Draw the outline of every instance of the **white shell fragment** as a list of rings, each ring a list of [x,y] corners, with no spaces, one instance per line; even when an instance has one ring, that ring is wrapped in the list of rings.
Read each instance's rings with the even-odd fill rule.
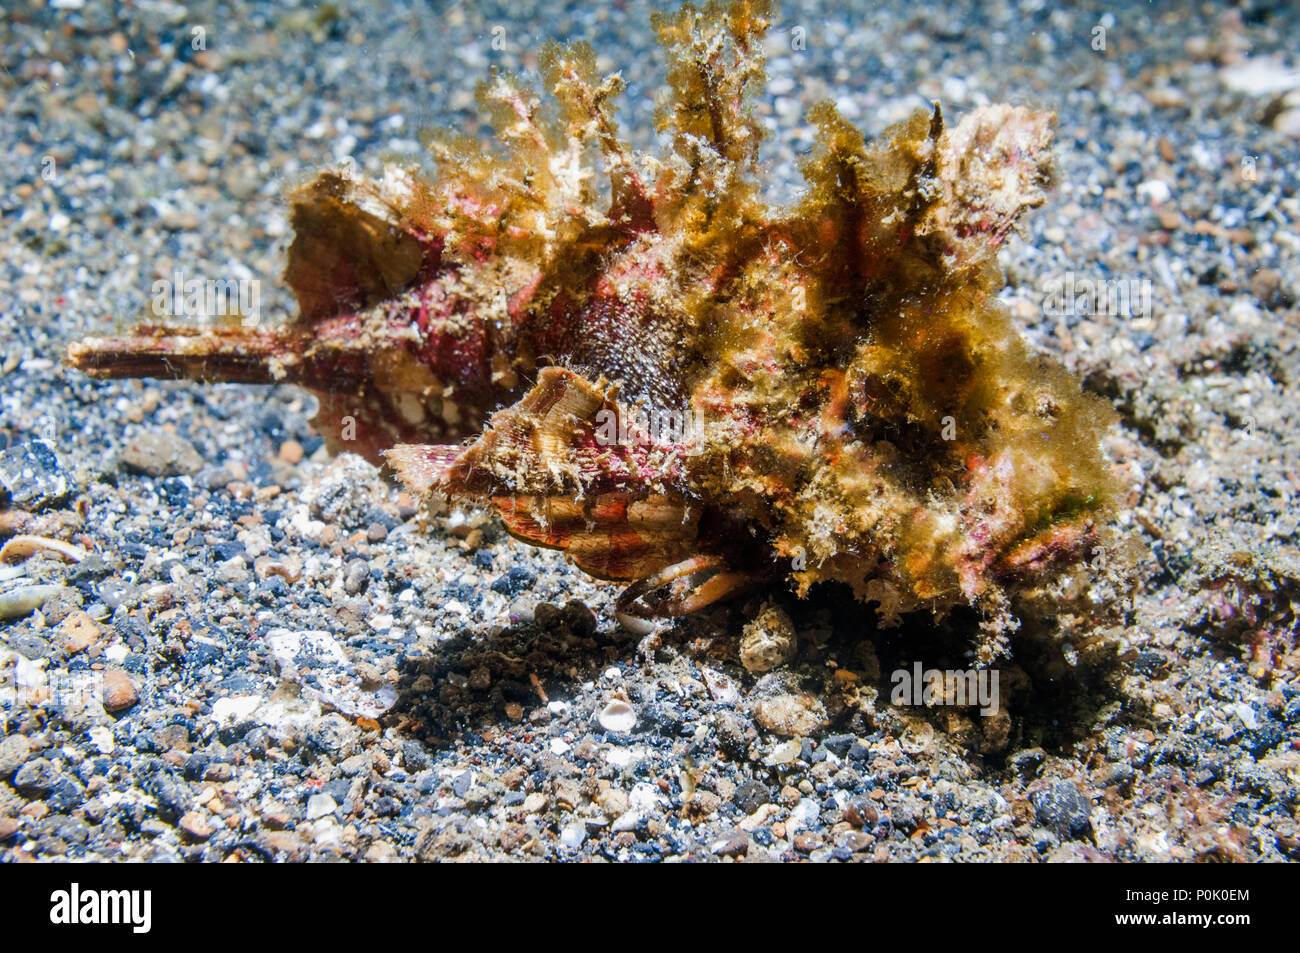
[[[625,701],[615,699],[606,704],[599,714],[597,719],[600,725],[607,731],[622,733],[631,731],[637,722],[637,714],[632,705]]]
[[[39,608],[47,601],[65,587],[58,585],[29,585],[0,595],[0,619],[8,619],[24,616]]]

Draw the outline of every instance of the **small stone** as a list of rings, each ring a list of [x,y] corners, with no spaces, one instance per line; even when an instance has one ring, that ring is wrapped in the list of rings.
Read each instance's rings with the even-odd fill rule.
[[[369,863],[391,863],[400,859],[398,852],[392,845],[385,841],[377,841],[369,846],[362,857]]]
[[[684,816],[693,820],[701,820],[715,814],[720,807],[722,802],[720,797],[711,791],[697,790],[683,805],[682,812]]]
[[[76,609],[67,615],[57,626],[56,635],[59,644],[65,653],[72,654],[83,651],[96,643],[100,635],[100,630],[98,626],[84,610]]]
[[[598,621],[594,612],[582,601],[575,599],[571,599],[564,605],[564,610],[568,618],[571,629],[578,635],[582,637],[590,637],[596,633],[598,626]]]
[[[1033,795],[1031,799],[1038,823],[1055,831],[1063,839],[1081,837],[1089,831],[1091,804],[1073,783],[1065,780],[1057,780],[1045,789]]]
[[[519,598],[511,601],[507,609],[507,614],[511,625],[525,625],[532,622],[534,618],[534,604],[528,600]]]
[[[868,799],[856,798],[846,805],[842,813],[843,819],[855,828],[869,828],[875,825],[879,819],[879,811]]]
[[[837,757],[842,759],[847,755],[850,748],[856,740],[855,736],[850,734],[838,734],[836,735],[829,735],[820,740],[821,746]]]
[[[149,787],[156,800],[159,817],[170,823],[174,823],[186,813],[190,811],[194,802],[194,796],[188,785],[166,772],[153,777]]]
[[[44,797],[52,791],[59,779],[59,772],[53,763],[45,758],[37,758],[23,764],[16,772],[13,779],[14,787],[23,793],[33,797]]]
[[[6,505],[31,512],[38,512],[65,502],[77,487],[49,444],[42,440],[32,440],[0,451],[0,508]]]
[[[74,612],[80,609],[83,601],[80,593],[75,590],[66,588],[50,599],[40,608],[47,626],[57,627]]]
[[[208,824],[203,815],[197,812],[192,811],[186,813],[179,819],[178,827],[193,839],[200,841],[205,841],[213,834],[213,828]]]
[[[1295,138],[1300,138],[1300,108],[1287,108],[1278,112],[1272,123],[1274,129],[1283,135]],[[1293,93],[1288,101],[1300,101]]]
[[[111,669],[103,673],[102,696],[104,708],[110,712],[122,711],[134,705],[138,699],[137,691],[131,680],[126,673],[119,669]]]
[[[822,845],[822,835],[812,832],[799,832],[793,839],[793,845],[796,851],[803,853],[810,853]]]
[[[231,467],[227,465],[210,469],[204,478],[202,484],[210,491],[216,491],[239,479],[235,475]]]
[[[255,710],[261,703],[262,699],[255,695],[236,695],[218,699],[213,703],[210,718],[220,727],[226,727],[247,721]]]
[[[1172,190],[1167,183],[1159,179],[1150,179],[1142,181],[1137,187],[1136,191],[1138,198],[1149,202],[1153,205],[1159,206],[1169,202],[1172,196]]]
[[[875,837],[869,833],[855,830],[843,834],[839,839],[840,846],[853,853],[863,852],[870,849],[875,844]]]
[[[264,841],[271,850],[288,855],[294,855],[302,848],[302,838],[294,831],[270,831],[264,835]]]
[[[1166,204],[1160,208],[1157,214],[1157,218],[1160,224],[1161,228],[1167,231],[1176,231],[1183,227],[1184,223],[1184,219],[1177,207],[1171,204]]]
[[[1097,784],[1101,787],[1123,786],[1131,782],[1136,773],[1130,764],[1120,763],[1108,767],[1097,774]],[[1211,772],[1208,780],[1214,780],[1215,776]]]
[[[548,802],[545,796],[538,792],[534,792],[527,795],[522,805],[522,809],[525,814],[532,814],[539,813],[546,808]]]
[[[513,824],[506,824],[500,835],[500,845],[502,849],[508,852],[512,851],[521,845],[529,836],[528,830],[523,825]]]
[[[52,789],[46,796],[45,801],[51,811],[63,814],[82,804],[85,798],[85,788],[75,777],[65,774],[60,774],[56,779]]]
[[[313,821],[332,815],[338,808],[338,804],[330,794],[321,792],[310,796],[307,803],[306,812],[306,820]]]
[[[363,591],[368,585],[370,577],[369,564],[363,559],[353,559],[346,566],[344,581],[344,590],[350,595],[356,595]]]
[[[14,818],[6,816],[0,818],[0,841],[10,840],[19,828],[19,822]]]
[[[344,759],[338,766],[341,773],[348,777],[352,777],[368,769],[370,762],[369,756],[363,752]]]
[[[31,743],[25,735],[18,733],[14,733],[0,740],[0,779],[8,779],[24,764],[31,752]]]
[[[749,845],[749,838],[746,832],[740,829],[735,829],[717,840],[709,847],[712,853],[721,857],[739,857],[747,854]]]
[[[382,542],[387,538],[388,530],[384,523],[372,522],[367,528],[366,533],[366,537],[369,542],[374,543]]]
[[[451,786],[452,794],[457,797],[462,799],[466,797],[474,783],[474,772],[471,770],[466,770],[457,775],[453,780]]]
[[[119,458],[119,465],[127,470],[155,477],[175,476],[195,473],[202,467],[203,461],[193,445],[178,435],[157,431],[149,431],[138,435],[125,446]]]
[[[1282,277],[1276,269],[1268,268],[1262,268],[1251,277],[1249,285],[1251,292],[1265,308],[1285,307],[1292,302],[1292,296],[1288,293],[1283,284]]]
[[[750,815],[765,803],[769,803],[772,799],[772,792],[767,786],[756,780],[748,779],[737,788],[732,799],[737,809],[746,815]]]
[[[760,700],[755,708],[755,721],[764,729],[781,735],[802,737],[812,734],[822,728],[826,723],[825,709],[815,697],[808,695],[783,694]]]
[[[642,813],[635,809],[630,809],[612,821],[610,830],[616,833],[634,831],[643,818]]]
[[[607,819],[612,820],[627,812],[630,806],[630,801],[626,792],[617,788],[610,788],[598,796],[596,801]]]
[[[254,571],[259,580],[268,580],[275,576],[284,580],[289,585],[295,584],[301,576],[301,562],[295,557],[284,559],[279,559],[266,556],[260,556],[254,562]]]
[[[1229,90],[1255,96],[1282,94],[1300,87],[1300,77],[1281,60],[1271,57],[1258,56],[1243,59],[1219,70],[1219,78]]]
[[[103,725],[99,725],[89,730],[87,734],[91,744],[100,754],[111,754],[117,747],[111,729]]]
[[[279,459],[291,465],[296,465],[303,459],[304,451],[302,444],[295,440],[287,440],[280,445],[278,453]]]
[[[508,597],[513,597],[526,590],[531,588],[536,582],[537,577],[535,573],[519,567],[514,567],[496,579],[491,585],[492,590]]]
[[[227,585],[242,585],[248,582],[251,578],[248,570],[246,561],[242,555],[237,555],[219,564],[215,573],[215,578],[220,582]]]

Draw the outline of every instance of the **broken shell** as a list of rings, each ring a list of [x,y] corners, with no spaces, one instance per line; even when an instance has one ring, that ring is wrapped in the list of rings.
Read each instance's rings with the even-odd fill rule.
[[[634,635],[645,636],[654,633],[658,628],[658,624],[654,619],[646,618],[622,611],[615,611],[615,617],[620,626],[626,631]]]
[[[40,536],[20,535],[8,540],[0,550],[0,562],[8,562],[16,557],[25,558],[41,550],[54,552],[73,562],[82,562],[87,555],[86,551],[69,543]]]
[[[607,703],[598,715],[598,722],[604,729],[611,732],[622,733],[630,732],[635,726],[637,721],[637,714],[635,708],[626,701],[615,699]]]
[[[24,616],[38,609],[46,602],[65,589],[60,585],[32,585],[22,587],[0,595],[0,619],[8,619]]]

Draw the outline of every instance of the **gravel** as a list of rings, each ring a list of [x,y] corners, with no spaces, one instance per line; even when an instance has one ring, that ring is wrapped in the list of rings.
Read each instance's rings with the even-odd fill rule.
[[[941,17],[911,3],[783,4],[769,43],[771,86],[755,107],[767,129],[765,183],[777,198],[796,194],[798,160],[814,143],[802,108],[827,97],[871,134],[935,97],[951,118],[984,101],[1028,102],[1058,110],[1058,187],[1005,250],[1005,300],[1032,346],[1065,362],[1122,414],[1108,448],[1126,482],[1115,561],[1089,581],[1102,612],[1084,619],[1030,606],[1001,673],[1000,714],[891,704],[890,672],[913,666],[966,669],[975,619],[912,619],[886,632],[842,593],[762,594],[634,637],[613,619],[614,588],[583,576],[555,553],[523,548],[482,513],[422,508],[358,457],[330,458],[310,426],[313,400],[294,388],[87,380],[60,365],[67,340],[141,318],[159,277],[258,278],[267,321],[294,311],[279,275],[289,234],[280,195],[315,168],[349,158],[373,174],[387,152],[416,153],[421,129],[441,124],[479,135],[471,93],[490,66],[533,70],[542,40],[584,37],[629,82],[621,128],[639,147],[652,146],[654,95],[663,78],[644,4],[383,4],[342,8],[250,3],[129,5],[14,2],[0,26],[3,256],[0,277],[0,539],[25,534],[61,539],[92,554],[77,563],[45,550],[0,566],[0,859],[385,861],[446,859],[787,861],[1288,860],[1300,854],[1295,627],[1300,427],[1286,393],[1298,377],[1300,249],[1293,8],[1248,2],[1202,17],[1089,3],[1053,10],[1039,1],[946,4]],[[1077,280],[1137,279],[1151,306],[1128,315],[1045,307],[1052,286]]]

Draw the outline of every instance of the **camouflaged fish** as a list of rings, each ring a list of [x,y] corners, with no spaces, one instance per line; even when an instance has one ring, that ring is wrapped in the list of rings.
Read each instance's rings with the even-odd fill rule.
[[[518,540],[566,551],[586,573],[629,584],[617,604],[633,616],[686,614],[756,583],[789,585],[802,597],[815,582],[842,582],[892,621],[901,612],[972,604],[1005,629],[1008,594],[1089,556],[1113,482],[1099,442],[1114,415],[1057,365],[1028,353],[995,296],[1002,279],[995,255],[1023,211],[1044,201],[1052,115],[1003,104],[978,108],[950,128],[936,103],[869,143],[827,103],[811,108],[817,146],[802,168],[808,189],[793,208],[770,207],[759,192],[760,127],[749,108],[764,79],[767,3],[742,0],[655,17],[672,91],[657,120],[672,146],[664,157],[634,153],[620,138],[613,111],[622,78],[598,76],[589,46],[548,47],[541,58],[544,96],[500,74],[481,85],[480,101],[500,139],[496,149],[448,137],[433,143],[434,175],[394,162],[377,181],[331,170],[290,194],[294,233],[286,275],[301,308],[297,319],[278,327],[148,326],[71,345],[69,362],[93,376],[299,383],[320,398],[316,426],[332,446],[385,462],[411,488],[492,506]]]

